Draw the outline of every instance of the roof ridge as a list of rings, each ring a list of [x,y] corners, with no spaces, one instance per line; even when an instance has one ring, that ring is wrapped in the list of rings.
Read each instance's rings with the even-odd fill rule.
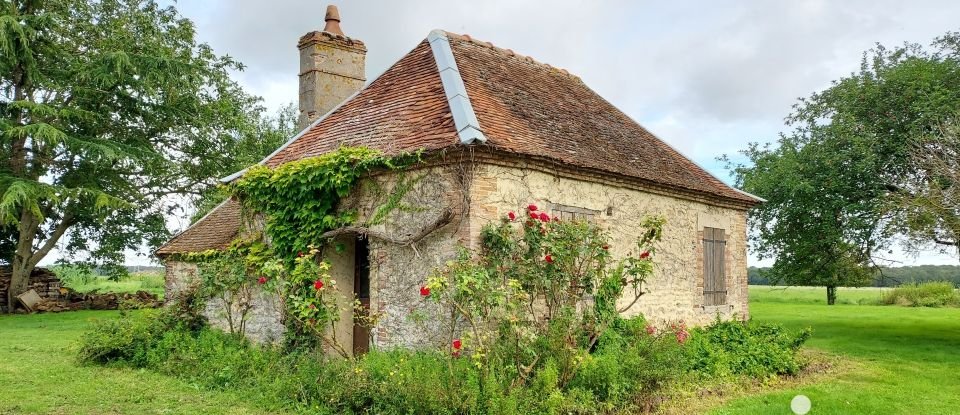
[[[480,126],[459,70],[448,39],[448,32],[438,29],[430,32],[426,39],[430,45],[441,80],[442,86],[461,144],[472,144],[476,142],[484,143],[487,139],[484,135]]]
[[[511,49],[499,47],[488,41],[483,41],[472,37],[468,34],[459,34],[443,30],[440,30],[448,36],[461,40],[467,41],[473,44],[491,49],[497,52],[513,57],[538,65],[546,67],[576,80],[582,82],[581,78],[564,68],[556,67],[548,63],[539,61],[531,56],[518,53]]]

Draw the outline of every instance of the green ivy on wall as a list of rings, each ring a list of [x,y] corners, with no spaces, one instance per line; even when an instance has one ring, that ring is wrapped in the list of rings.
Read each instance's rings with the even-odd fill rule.
[[[311,246],[318,247],[325,243],[322,235],[328,231],[355,224],[357,217],[357,211],[338,209],[340,200],[356,188],[360,178],[375,170],[401,170],[420,161],[420,153],[390,157],[368,147],[343,147],[323,155],[290,162],[273,169],[263,166],[254,166],[238,181],[230,186],[232,191],[248,210],[263,214],[265,221],[265,231],[275,255],[291,260],[300,252],[307,252]],[[378,211],[376,217],[381,217],[386,213]]]

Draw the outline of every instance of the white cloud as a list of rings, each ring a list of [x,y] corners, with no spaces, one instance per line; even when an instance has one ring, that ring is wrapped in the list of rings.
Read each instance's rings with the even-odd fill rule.
[[[371,80],[424,38],[431,29],[440,28],[468,34],[568,70],[580,76],[592,88],[664,139],[726,181],[728,175],[713,158],[743,148],[747,141],[772,141],[783,128],[783,118],[797,98],[828,86],[830,81],[858,69],[861,53],[878,42],[892,46],[907,41],[927,44],[935,37],[960,26],[960,3],[947,0],[912,1],[878,0],[772,2],[764,0],[741,1],[651,2],[565,0],[541,1],[498,0],[481,2],[441,0],[387,1],[338,1],[344,32],[365,42],[368,48],[367,75]],[[176,3],[184,15],[196,21],[198,36],[220,53],[235,56],[249,68],[237,78],[253,93],[264,96],[268,105],[275,107],[296,100],[297,39],[306,32],[322,28],[326,2],[292,0],[213,0]]]

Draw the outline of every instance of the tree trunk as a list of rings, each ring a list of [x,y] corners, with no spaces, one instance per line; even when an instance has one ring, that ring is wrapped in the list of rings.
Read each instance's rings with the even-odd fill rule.
[[[827,286],[827,304],[830,305],[834,305],[836,301],[836,287],[834,286]]]
[[[16,297],[26,291],[29,286],[29,278],[33,269],[31,265],[32,254],[32,246],[34,238],[38,225],[32,214],[27,210],[23,210],[20,219],[17,243],[11,263],[11,278],[7,293],[8,299],[8,313],[13,313],[17,303]]]

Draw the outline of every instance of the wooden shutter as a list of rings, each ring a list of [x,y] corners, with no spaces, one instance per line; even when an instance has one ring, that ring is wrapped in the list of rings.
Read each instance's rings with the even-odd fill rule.
[[[553,204],[551,208],[554,216],[563,221],[580,220],[587,222],[595,222],[595,217],[598,211],[576,207],[557,204]]]
[[[703,245],[703,274],[704,304],[708,306],[721,305],[726,304],[725,256],[725,234],[723,229],[713,228],[704,228]]]

